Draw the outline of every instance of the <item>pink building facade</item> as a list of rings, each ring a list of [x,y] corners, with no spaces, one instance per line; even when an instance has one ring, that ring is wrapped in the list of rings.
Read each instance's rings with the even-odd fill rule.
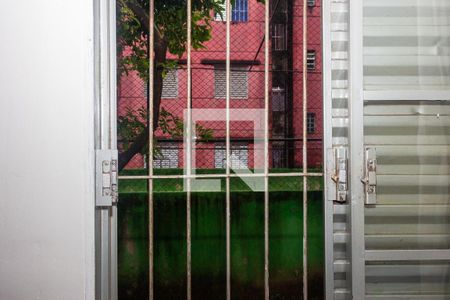
[[[270,83],[270,140],[269,147],[271,168],[302,168],[303,111],[303,35],[303,1],[273,0],[271,18]],[[237,0],[232,13],[231,38],[231,94],[230,105],[231,109],[264,109],[264,5],[254,0]],[[211,40],[205,43],[205,49],[192,51],[192,109],[225,109],[225,68],[226,46],[226,24],[216,15],[212,25]],[[322,101],[321,46],[321,9],[319,1],[308,1],[308,70],[307,78],[308,94],[308,166],[320,168],[322,159]],[[168,58],[178,60],[178,68],[169,71],[164,79],[163,95],[160,108],[182,119],[187,102],[187,84],[186,57],[178,58],[168,54]],[[205,142],[201,141],[195,144],[196,158],[196,168],[205,169],[224,168],[225,121],[204,121],[199,124],[213,132],[213,138]],[[264,163],[255,161],[254,154],[255,149],[253,123],[250,121],[230,122],[230,135],[233,158],[232,164],[234,168],[257,167]],[[121,77],[119,85],[119,115],[123,115],[128,111],[136,111],[140,108],[147,108],[146,85],[135,72]],[[181,138],[162,133],[162,129],[156,129],[155,138],[160,149],[155,157],[154,168],[183,168],[183,142]],[[132,168],[147,167],[145,163],[145,155],[136,155],[127,167]]]

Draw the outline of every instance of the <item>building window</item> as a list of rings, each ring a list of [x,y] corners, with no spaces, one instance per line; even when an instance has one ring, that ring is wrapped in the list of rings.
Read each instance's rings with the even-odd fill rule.
[[[307,50],[307,69],[310,70],[315,70],[316,68],[316,51],[314,50]]]
[[[272,89],[272,111],[275,112],[284,112],[285,110],[285,92],[283,88],[278,87]]]
[[[178,71],[175,69],[170,69],[172,70],[168,70],[164,78],[163,79],[162,99],[174,99],[178,98]],[[144,96],[147,97],[148,95],[148,82],[145,82],[144,87]]]
[[[235,4],[232,9],[232,21],[235,22],[247,22],[248,20],[248,0],[235,0]]]
[[[307,132],[308,134],[312,134],[315,133],[315,117],[316,119],[315,113],[307,113]]]
[[[280,143],[276,143],[274,142],[272,146],[272,159],[273,167],[276,168],[282,168],[286,166],[286,161],[285,148],[284,144]]]
[[[158,145],[154,160],[153,161],[153,167],[159,169],[179,168],[179,150],[178,146],[171,143],[162,143]]]
[[[316,1],[314,0],[307,0],[307,3],[308,7],[314,7],[316,5]]]
[[[162,98],[165,99],[173,99],[178,97],[178,73],[176,69],[172,69],[168,71],[167,72],[163,80]]]
[[[248,146],[241,144],[231,144],[231,155],[230,159],[231,163],[231,169],[244,169],[248,168]],[[217,144],[215,147],[215,169],[226,169],[226,146],[223,144]]]
[[[274,24],[272,28],[272,42],[273,50],[276,51],[283,51],[287,50],[286,28],[286,24]]]
[[[232,5],[232,10],[231,21],[234,22],[247,22],[248,20],[248,0],[235,0],[234,5]],[[226,0],[224,0],[224,3],[220,4],[221,8],[221,13],[217,13],[215,17],[216,22],[217,21],[221,21],[225,22],[227,17],[226,6]]]
[[[230,74],[230,99],[248,99],[248,72],[247,68],[232,68]],[[215,66],[215,99],[226,99],[226,74],[224,66]]]

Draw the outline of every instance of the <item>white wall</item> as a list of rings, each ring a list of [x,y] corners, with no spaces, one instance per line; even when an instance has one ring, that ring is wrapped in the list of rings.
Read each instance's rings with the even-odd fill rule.
[[[93,167],[93,81],[92,0],[30,0],[26,1],[2,1],[0,12],[0,268],[0,300],[27,299],[48,299],[69,300],[92,299],[94,291],[94,237],[93,206],[94,200]]]

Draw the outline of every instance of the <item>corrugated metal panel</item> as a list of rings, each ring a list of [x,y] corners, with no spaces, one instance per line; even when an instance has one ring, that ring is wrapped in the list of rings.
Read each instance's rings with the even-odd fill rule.
[[[366,250],[450,250],[450,174],[450,119],[448,115],[450,111],[450,103],[444,102],[400,102],[365,104],[365,141],[366,145],[377,149],[377,205],[365,208],[365,236]],[[431,261],[427,260],[401,261],[366,262],[366,293],[369,299],[450,299],[450,262],[443,260]],[[413,260],[415,253],[404,254],[405,259],[409,254]],[[427,259],[437,259],[436,255]]]
[[[331,0],[330,10],[331,32],[331,99],[325,99],[326,102],[331,100],[332,128],[332,147],[348,147],[348,127],[349,123],[348,104],[348,98],[349,94],[348,85],[348,67],[349,35],[348,31],[349,27],[349,3],[345,0]],[[350,259],[349,255],[350,251],[349,238],[349,205],[335,204],[333,218],[333,256],[334,290],[333,297],[337,300],[341,300],[352,299],[351,294]]]
[[[436,90],[440,89],[449,90],[450,74],[449,70],[450,62],[450,2],[441,0],[430,1],[418,0],[384,1],[376,0],[364,0],[364,86],[366,90]]]

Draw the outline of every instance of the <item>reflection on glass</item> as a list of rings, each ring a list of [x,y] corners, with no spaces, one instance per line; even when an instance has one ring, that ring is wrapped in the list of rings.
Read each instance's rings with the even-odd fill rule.
[[[266,163],[271,173],[303,172],[303,131],[308,135],[308,164],[311,170],[320,171],[322,162],[322,116],[320,6],[311,6],[309,23],[313,32],[308,42],[308,79],[311,87],[308,98],[307,128],[303,128],[303,63],[297,58],[303,50],[301,38],[303,16],[295,14],[304,3],[285,0],[268,1],[254,0],[232,1],[232,12],[226,12],[222,0],[206,1],[192,0],[193,22],[191,69],[187,67],[187,30],[186,1],[155,0],[155,16],[154,81],[149,84],[149,0],[117,0],[118,42],[118,142],[121,176],[142,176],[138,179],[121,179],[119,208],[119,299],[147,299],[149,287],[148,213],[149,197],[149,174],[165,177],[153,180],[154,226],[154,299],[185,299],[187,292],[187,221],[185,180],[180,175],[193,174],[219,181],[213,192],[196,180],[191,187],[191,252],[192,298],[197,299],[224,299],[226,294],[226,192],[224,175],[226,171],[226,143],[230,141],[230,173],[256,174],[255,178],[264,183],[263,171]],[[302,296],[302,181],[296,176],[270,178],[269,190],[270,198],[270,288],[275,299],[292,299]],[[264,297],[264,191],[251,189],[252,182],[231,177],[231,220],[231,294],[233,299]],[[310,275],[311,299],[323,299],[321,182],[311,180]],[[230,129],[227,137],[226,114],[226,26],[223,21],[226,15],[231,16]],[[265,41],[277,41],[269,50],[269,99],[265,99]],[[185,137],[187,108],[193,119],[192,148],[188,152]],[[269,39],[265,37],[265,3],[271,7],[271,24],[276,24]],[[153,120],[153,149],[149,149],[148,120]],[[265,112],[270,116],[268,135],[264,136]],[[264,156],[265,145],[269,149],[269,158]],[[256,111],[261,118],[255,118]],[[264,111],[267,103],[269,111]]]

